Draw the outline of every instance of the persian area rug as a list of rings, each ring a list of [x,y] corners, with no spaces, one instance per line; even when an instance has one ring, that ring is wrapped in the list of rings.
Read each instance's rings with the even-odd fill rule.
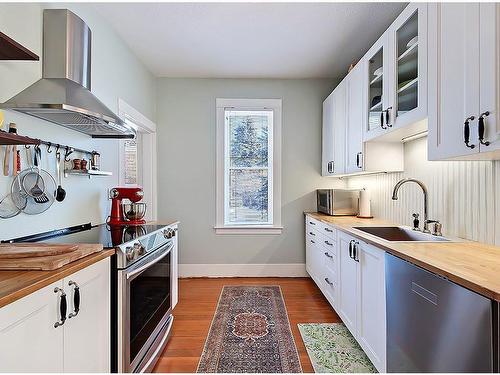
[[[197,370],[198,373],[297,373],[302,371],[298,354],[292,334],[280,286],[224,286],[220,296],[218,304]]]
[[[376,373],[377,371],[369,359],[351,334],[346,326],[342,323],[314,323],[310,324],[297,324],[315,373]]]

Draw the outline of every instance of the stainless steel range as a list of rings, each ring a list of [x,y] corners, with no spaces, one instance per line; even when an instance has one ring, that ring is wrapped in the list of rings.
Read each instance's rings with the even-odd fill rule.
[[[172,310],[177,297],[177,222],[168,226],[156,225],[121,226],[111,227],[104,224],[96,226],[88,224],[63,229],[10,240],[3,242],[38,242],[83,243],[101,243],[106,248],[116,248],[116,253],[112,259],[111,289],[112,301],[112,356],[111,360],[113,372],[146,372],[152,370],[169,338],[173,321]]]

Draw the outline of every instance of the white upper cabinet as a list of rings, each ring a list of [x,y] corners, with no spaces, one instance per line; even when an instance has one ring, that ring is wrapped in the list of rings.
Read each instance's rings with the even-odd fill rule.
[[[323,103],[323,122],[322,145],[322,176],[328,176],[345,173],[345,142],[346,114],[346,104],[345,79],[334,90]]]
[[[500,159],[500,126],[498,117],[500,80],[499,65],[500,34],[499,29],[500,5],[493,3],[434,3],[429,5],[429,46],[429,140],[428,151],[430,160],[458,158],[463,159]]]
[[[389,78],[390,74],[389,66],[388,33],[386,32],[372,47],[365,56],[367,62],[365,66],[367,78],[366,82],[367,86],[368,99],[366,108],[368,114],[364,129],[364,139],[370,139],[384,133],[388,129],[389,118],[387,109],[390,107],[389,94]]]
[[[364,111],[362,110],[364,105],[364,94],[365,90],[364,85],[364,61],[360,61],[351,71],[346,78],[347,115],[346,142],[346,173],[354,173],[363,171],[364,162],[363,145],[363,133],[362,133],[364,118]]]
[[[410,3],[389,28],[390,58],[390,74],[391,79],[389,92],[391,96],[391,105],[387,109],[390,119],[387,125],[389,128],[398,129],[411,125],[426,118],[428,114],[427,107],[427,57],[428,5],[424,3]]]
[[[333,130],[334,124],[333,115],[334,111],[333,104],[333,99],[334,91],[323,101],[322,136],[322,176],[327,176],[333,174],[334,162],[334,143]]]
[[[394,22],[365,55],[367,63],[366,71],[367,83],[367,119],[364,129],[364,140],[395,141],[399,142],[404,137],[426,130],[426,124],[423,120],[427,117],[427,4],[420,4],[414,3],[407,6]]]
[[[367,116],[364,111],[366,100],[366,60],[361,60],[323,103],[323,123],[322,176],[335,176],[360,173],[398,171],[403,171],[403,148],[400,142],[363,142],[363,125]]]

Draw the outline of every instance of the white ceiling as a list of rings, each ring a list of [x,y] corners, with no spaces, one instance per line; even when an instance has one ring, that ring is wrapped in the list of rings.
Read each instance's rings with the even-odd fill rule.
[[[350,63],[363,55],[404,8],[405,3],[100,3],[88,5],[95,8],[105,20],[109,22],[135,53],[155,75],[165,77],[267,78],[327,78],[344,76]]]

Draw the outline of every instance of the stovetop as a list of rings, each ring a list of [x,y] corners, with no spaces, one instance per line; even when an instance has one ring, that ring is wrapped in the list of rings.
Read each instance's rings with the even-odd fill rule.
[[[81,225],[22,237],[0,241],[4,243],[29,242],[66,243],[95,243],[102,244],[104,248],[113,248],[124,244],[137,238],[145,236],[164,228],[164,225],[150,225],[152,224],[142,225],[111,227],[106,224],[102,224],[93,226],[90,223]]]
[[[87,243],[102,244],[104,248],[115,248],[117,251],[117,264],[118,268],[125,268],[147,256],[152,252],[170,242],[175,235],[175,230],[164,225],[156,225],[110,226],[106,224],[102,224],[93,226],[89,223],[72,227],[1,241],[3,243],[33,242],[56,243]]]

